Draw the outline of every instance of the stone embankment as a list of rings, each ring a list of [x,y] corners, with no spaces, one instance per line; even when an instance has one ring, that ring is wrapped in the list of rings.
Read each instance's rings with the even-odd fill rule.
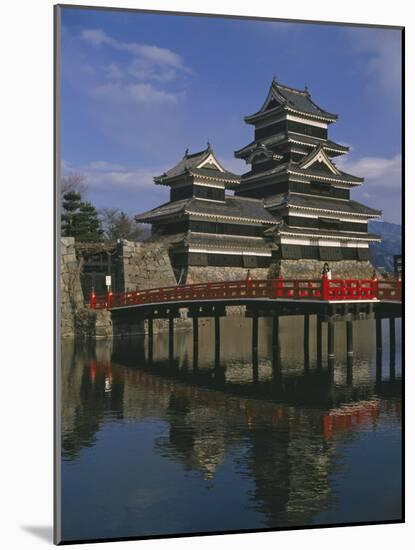
[[[91,310],[88,306],[88,296],[83,295],[81,281],[83,265],[82,254],[77,255],[74,237],[63,237],[61,241],[60,283],[61,317],[61,338],[107,339],[113,337],[113,329],[110,312],[104,310]],[[125,290],[132,290],[176,285],[176,281],[167,250],[163,244],[151,242],[147,243],[124,241],[120,242],[120,258]],[[164,330],[166,323],[162,321],[157,321],[154,326],[155,330]],[[142,333],[145,329],[143,322],[137,330]]]
[[[73,338],[75,337],[97,339],[108,338],[112,337],[112,327],[111,316],[109,312],[102,310],[93,311],[86,307],[81,284],[82,265],[82,261],[77,258],[74,238],[70,237],[61,237],[60,289],[61,311],[61,338]]]

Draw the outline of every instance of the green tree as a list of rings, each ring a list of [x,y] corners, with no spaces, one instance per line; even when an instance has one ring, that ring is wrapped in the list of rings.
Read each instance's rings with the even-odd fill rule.
[[[79,210],[82,204],[82,199],[80,194],[74,191],[69,191],[63,195],[61,221],[62,235],[67,237],[72,236],[76,238],[79,232],[78,223]]]
[[[78,219],[79,233],[78,240],[85,242],[94,242],[101,241],[103,233],[96,208],[89,202],[83,202],[79,209]]]
[[[62,208],[62,236],[72,236],[77,240],[83,242],[94,242],[102,240],[103,233],[97,211],[93,205],[89,202],[83,202],[81,194],[74,191],[69,191],[63,195]]]

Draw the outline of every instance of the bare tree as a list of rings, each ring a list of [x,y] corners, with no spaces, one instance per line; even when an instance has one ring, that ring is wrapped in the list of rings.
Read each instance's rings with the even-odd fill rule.
[[[111,241],[119,239],[124,239],[132,241],[142,241],[147,235],[147,233],[143,226],[136,223],[134,218],[117,208],[105,208],[100,210],[100,216],[104,233],[104,238]]]
[[[61,196],[69,192],[74,192],[82,194],[86,191],[85,175],[81,173],[71,172],[66,175],[61,177]]]

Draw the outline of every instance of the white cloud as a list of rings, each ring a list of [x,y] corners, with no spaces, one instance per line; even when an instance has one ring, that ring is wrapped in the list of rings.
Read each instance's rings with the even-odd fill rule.
[[[179,100],[184,97],[184,92],[172,93],[161,90],[156,89],[152,84],[146,83],[140,83],[138,84],[132,84],[127,86],[127,90],[131,98],[135,101],[139,102],[162,103],[166,102],[171,103],[175,103]]]
[[[123,166],[122,164],[99,160],[94,160],[87,163],[76,166],[67,161],[62,161],[62,167],[63,175],[69,172],[73,172],[82,173],[85,177],[85,182],[88,191],[116,191],[118,189],[141,191],[139,190],[154,190],[155,186],[153,178],[165,171],[166,167],[145,168],[139,167],[132,167]]]
[[[96,67],[94,72],[88,73],[89,81],[82,78],[76,79],[72,73],[71,78],[77,87],[84,86],[86,91],[95,98],[106,101],[117,102],[127,107],[129,101],[132,108],[136,103],[159,104],[174,104],[184,98],[185,94],[183,90],[176,90],[162,86],[175,82],[179,74],[184,75],[192,74],[191,69],[186,66],[182,57],[172,50],[155,45],[136,42],[125,42],[114,39],[104,31],[100,29],[86,29],[80,35],[79,47],[86,43],[96,48],[106,47],[128,53],[127,59],[112,60],[105,66],[100,68]],[[116,106],[111,105],[111,110]]]
[[[105,32],[99,29],[90,29],[88,30],[84,30],[81,35],[83,39],[84,39],[90,42],[95,45],[100,45],[106,43],[111,43],[112,41]]]
[[[123,78],[124,76],[123,72],[116,63],[110,63],[106,68],[105,75],[107,79],[112,80],[118,80]]]
[[[401,187],[401,168],[402,164],[401,155],[398,154],[390,158],[374,157],[363,157],[356,160],[352,160],[344,157],[337,162],[338,167],[349,173],[364,177],[366,182],[364,185],[367,189],[367,193],[372,192],[373,194],[376,190],[391,190],[395,191]]]
[[[90,162],[84,166],[84,169],[91,171],[103,171],[120,170],[124,170],[124,168],[121,164],[113,163],[106,161],[92,161]]]
[[[376,84],[382,92],[396,100],[400,96],[401,90],[401,65],[402,61],[401,46],[401,31],[390,29],[361,29],[351,28],[346,30],[349,36],[352,50],[360,55],[367,57],[363,67],[367,77],[375,78]],[[376,93],[376,89],[371,91]]]
[[[337,162],[337,166],[343,170],[354,175],[364,177],[365,181],[362,185],[352,190],[351,197],[356,200],[360,200],[369,206],[383,211],[383,218],[384,220],[400,224],[402,207],[401,194],[402,177],[401,173],[402,169],[402,165],[401,154],[390,157],[365,157],[355,160],[348,158],[342,158]]]
[[[174,104],[184,97],[184,92],[172,93],[157,89],[151,83],[123,84],[116,82],[112,82],[95,86],[90,92],[96,97],[114,102],[123,102],[131,100],[135,103],[149,103],[154,104],[167,103]]]
[[[170,68],[170,74],[177,74],[171,70],[173,69],[181,71],[185,73],[192,73],[191,69],[185,65],[182,57],[172,50],[154,45],[146,44],[135,42],[121,42],[112,38],[102,30],[98,29],[89,29],[82,32],[81,37],[95,46],[107,45],[121,51],[125,51],[135,56],[131,69],[137,73],[140,67],[145,67],[148,73],[150,66],[154,74],[157,68],[164,73],[166,67]]]

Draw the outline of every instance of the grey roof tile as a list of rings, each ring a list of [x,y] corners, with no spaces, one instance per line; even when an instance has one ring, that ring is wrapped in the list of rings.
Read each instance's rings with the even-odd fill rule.
[[[279,109],[292,109],[307,114],[328,119],[332,121],[337,120],[337,115],[324,110],[317,105],[312,99],[307,89],[301,90],[284,85],[273,80],[270,91],[272,90],[273,95],[277,104],[279,104]],[[268,111],[262,107],[261,110],[251,115],[245,117],[245,121],[250,122],[254,121],[257,117],[261,116]]]
[[[208,146],[205,150],[190,154],[189,154],[187,150],[183,158],[174,166],[159,176],[154,177],[155,183],[161,184],[166,183],[171,179],[184,175],[191,172],[199,173],[200,175],[213,176],[218,179],[230,179],[237,182],[239,180],[239,176],[228,171],[223,172],[204,167],[200,169],[196,168],[211,154],[215,155],[209,143]]]
[[[153,221],[160,220],[171,217],[179,217],[190,214],[195,214],[253,220],[263,223],[267,223],[272,224],[277,222],[270,212],[265,208],[262,200],[251,199],[240,197],[226,196],[225,202],[210,201],[193,198],[170,202],[135,217],[137,222],[151,223]]]
[[[281,232],[288,233],[294,235],[305,235],[309,236],[316,235],[323,237],[342,237],[357,238],[371,240],[380,240],[381,237],[379,235],[370,233],[362,232],[356,232],[344,231],[328,230],[317,228],[294,228],[282,222],[274,232],[272,230],[273,228],[266,230],[263,234],[268,235],[275,234],[275,232]]]
[[[347,213],[367,214],[369,216],[377,216],[381,215],[381,211],[368,207],[363,204],[353,200],[346,200],[308,195],[289,192],[287,193],[278,194],[265,199],[265,207],[271,209],[278,207],[287,206],[293,206],[313,208],[325,210],[329,210]]]

